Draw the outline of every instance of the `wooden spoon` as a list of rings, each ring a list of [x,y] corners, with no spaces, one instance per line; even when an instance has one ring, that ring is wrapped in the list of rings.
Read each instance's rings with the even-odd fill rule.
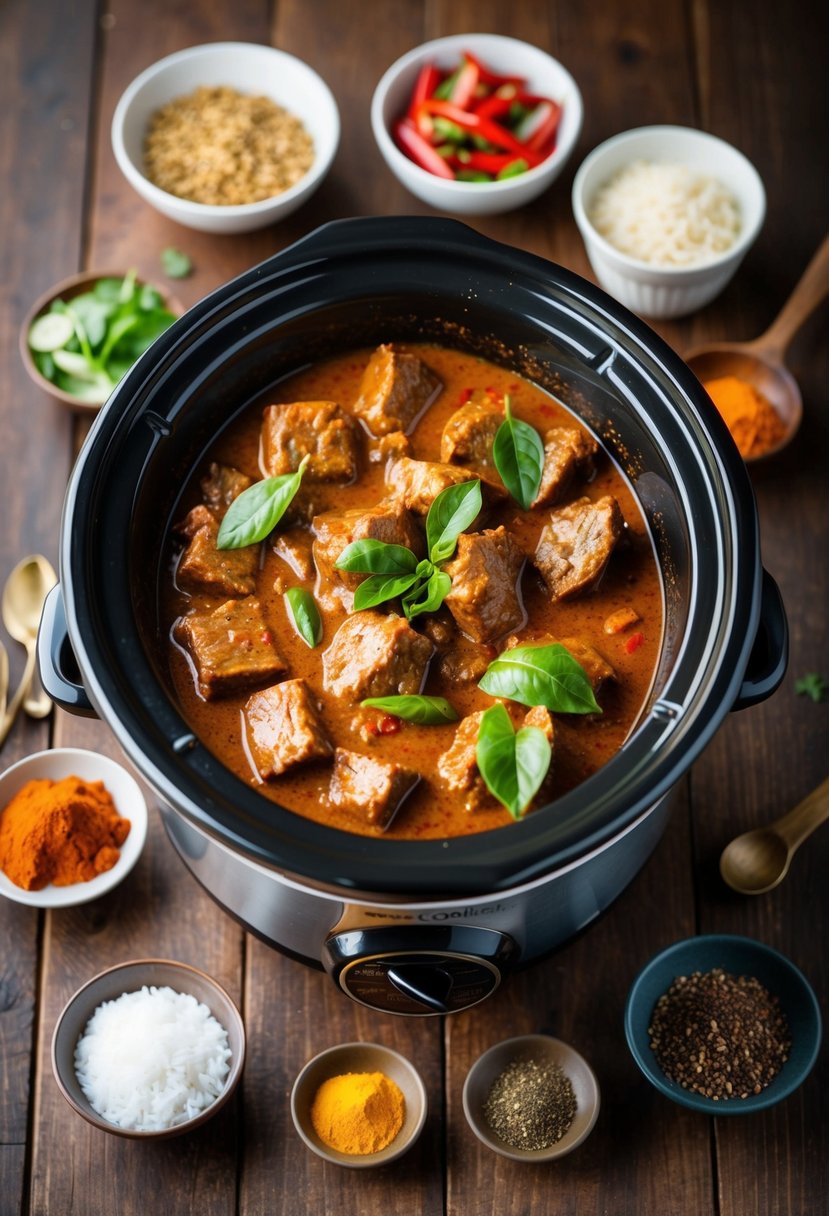
[[[799,428],[802,417],[802,398],[797,382],[785,366],[784,355],[792,339],[802,325],[829,292],[829,235],[824,240],[777,318],[761,336],[751,342],[709,345],[693,349],[684,358],[695,374],[702,382],[729,375],[735,376],[753,385],[774,407],[784,422],[785,432],[780,442],[760,455],[745,457],[749,461],[757,461],[777,453],[790,442]]]
[[[725,882],[735,890],[743,894],[762,894],[776,887],[787,874],[794,853],[807,837],[829,817],[829,777],[824,782],[787,814],[763,828],[753,830],[736,837],[724,850],[720,859],[720,872]]]

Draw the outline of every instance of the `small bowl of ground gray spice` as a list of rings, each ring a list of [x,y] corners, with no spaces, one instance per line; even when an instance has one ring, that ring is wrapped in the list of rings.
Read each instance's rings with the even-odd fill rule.
[[[302,61],[273,47],[247,43],[214,43],[179,51],[150,66],[129,85],[117,104],[112,123],[112,145],[118,165],[133,188],[160,213],[188,227],[216,233],[238,233],[263,227],[290,215],[318,188],[330,168],[339,144],[340,122],[335,98],[321,77]]]
[[[536,1034],[520,1036],[498,1043],[482,1055],[469,1071],[463,1090],[463,1107],[467,1120],[478,1139],[490,1149],[513,1160],[531,1162],[547,1161],[566,1155],[582,1143],[591,1132],[599,1113],[600,1099],[596,1077],[583,1057],[566,1043],[546,1035]]]
[[[728,935],[706,935],[678,942],[651,960],[638,976],[629,993],[625,1013],[625,1033],[638,1068],[659,1091],[679,1104],[705,1113],[721,1115],[745,1114],[769,1107],[789,1096],[804,1080],[814,1064],[821,1041],[821,1017],[814,991],[798,968],[780,953],[753,939]]]

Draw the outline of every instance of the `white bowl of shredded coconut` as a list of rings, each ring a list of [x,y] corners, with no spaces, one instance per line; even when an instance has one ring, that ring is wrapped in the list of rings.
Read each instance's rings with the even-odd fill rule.
[[[259,43],[223,42],[187,48],[170,55],[147,68],[126,89],[116,105],[110,132],[115,159],[128,182],[154,209],[189,228],[218,233],[238,233],[263,227],[289,216],[317,190],[331,166],[339,144],[340,123],[337,105],[329,87],[310,66],[288,53]]]
[[[137,960],[109,969],[88,982],[70,1000],[57,1022],[52,1045],[53,1070],[64,1096],[79,1114],[101,1129],[130,1138],[163,1138],[189,1131],[211,1118],[229,1099],[241,1075],[244,1060],[245,1038],[241,1017],[227,993],[208,976],[194,968],[166,960]]]
[[[765,215],[765,191],[757,171],[742,153],[724,141],[705,132],[674,126],[652,126],[621,133],[595,148],[580,166],[573,184],[572,206],[594,273],[603,287],[623,304],[646,317],[671,317],[689,314],[711,301],[728,283],[759,232]]]

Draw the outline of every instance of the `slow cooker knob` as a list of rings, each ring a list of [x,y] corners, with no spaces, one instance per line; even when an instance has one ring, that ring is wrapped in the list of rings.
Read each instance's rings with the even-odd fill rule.
[[[453,984],[453,977],[444,967],[413,963],[398,963],[387,968],[386,975],[389,981],[396,989],[435,1012],[444,1013],[450,1011],[449,999]]]

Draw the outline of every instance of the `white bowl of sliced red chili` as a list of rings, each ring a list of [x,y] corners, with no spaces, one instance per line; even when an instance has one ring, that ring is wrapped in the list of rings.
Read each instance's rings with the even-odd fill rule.
[[[380,151],[393,174],[414,195],[440,211],[472,215],[494,214],[518,208],[540,195],[559,176],[579,137],[583,114],[581,94],[571,75],[559,62],[537,46],[499,35],[474,33],[436,39],[411,50],[390,66],[375,89],[371,110],[372,129]]]

